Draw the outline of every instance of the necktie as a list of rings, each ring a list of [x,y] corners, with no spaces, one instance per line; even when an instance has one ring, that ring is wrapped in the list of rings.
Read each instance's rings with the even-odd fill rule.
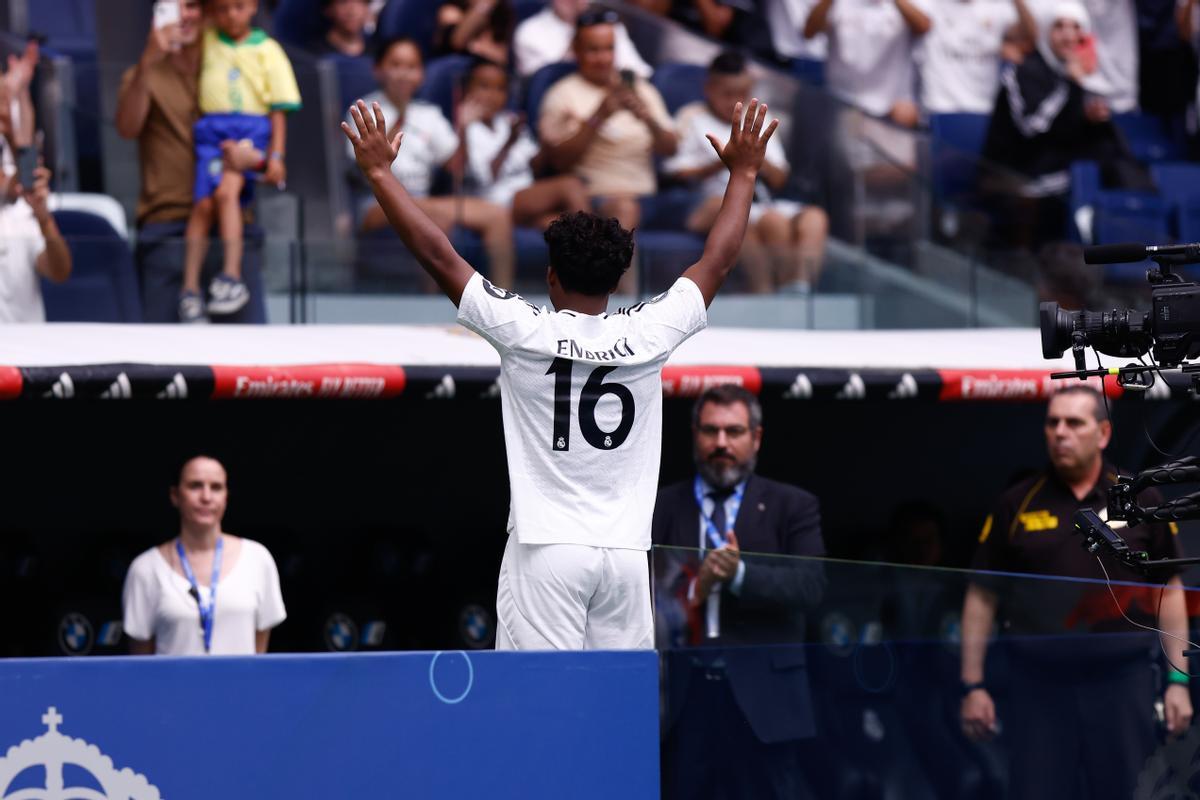
[[[725,502],[734,493],[730,488],[710,491],[708,495],[713,501],[714,507],[711,517],[713,523],[721,537],[724,538],[728,532]]]

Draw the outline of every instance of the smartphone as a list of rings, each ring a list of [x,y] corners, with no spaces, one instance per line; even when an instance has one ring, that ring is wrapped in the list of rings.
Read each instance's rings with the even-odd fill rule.
[[[1098,65],[1098,61],[1095,38],[1091,35],[1084,35],[1081,38],[1076,51],[1085,74],[1090,75],[1096,72]]]
[[[156,31],[171,25],[178,25],[181,21],[181,9],[179,0],[156,0],[153,9],[153,26]]]
[[[31,191],[36,179],[35,171],[38,165],[38,151],[36,147],[22,147],[17,150],[17,173],[18,181],[26,191]]]
[[[626,87],[633,88],[635,81],[635,73],[631,70],[625,69],[620,71],[620,78]]]

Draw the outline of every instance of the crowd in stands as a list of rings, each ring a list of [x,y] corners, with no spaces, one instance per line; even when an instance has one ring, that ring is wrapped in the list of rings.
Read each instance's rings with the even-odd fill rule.
[[[819,77],[832,96],[860,113],[859,132],[879,138],[851,164],[864,171],[883,163],[904,181],[917,162],[911,145],[893,132],[926,128],[938,115],[989,115],[978,187],[995,242],[1032,249],[1065,236],[1071,164],[1084,158],[1098,162],[1103,188],[1155,191],[1154,181],[1126,144],[1113,118],[1142,108],[1180,120],[1196,103],[1196,46],[1200,43],[1198,3],[1149,0],[862,0],[631,0],[631,5],[689,27],[727,47],[708,67],[701,100],[670,111],[619,14],[583,0],[449,0],[436,5],[430,30],[383,30],[393,0],[320,0],[319,36],[282,44],[370,72],[387,119],[406,133],[394,170],[438,225],[478,236],[488,274],[501,285],[518,280],[514,232],[542,229],[559,212],[587,209],[615,217],[626,227],[703,235],[711,223],[724,179],[706,136],[719,135],[734,102],[753,93],[764,68]],[[284,184],[287,113],[301,103],[287,55],[250,21],[260,9],[254,0],[180,0],[181,19],[170,31],[152,30],[140,60],[125,76],[116,115],[117,131],[139,143],[141,170],[137,262],[145,319],[151,321],[264,320],[257,251],[261,233],[244,210],[256,181]],[[743,256],[742,287],[754,292],[808,292],[819,279],[829,227],[822,199],[797,189],[784,146],[776,145],[764,173]],[[422,100],[428,66],[458,57],[451,104]],[[362,188],[354,187],[357,232],[386,236],[387,221]],[[207,231],[220,238],[222,258],[207,260]],[[641,289],[635,266],[621,287],[628,293]],[[232,38],[220,15],[244,16]],[[234,88],[216,86],[230,70],[243,76]]]

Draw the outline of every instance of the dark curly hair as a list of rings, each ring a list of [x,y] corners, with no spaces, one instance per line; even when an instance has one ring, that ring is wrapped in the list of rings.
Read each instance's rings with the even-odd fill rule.
[[[544,237],[549,249],[549,260],[564,288],[569,291],[591,296],[610,295],[616,288],[621,277],[630,266],[634,248],[633,232],[623,228],[615,218],[604,218],[585,212],[561,213],[545,231]]]

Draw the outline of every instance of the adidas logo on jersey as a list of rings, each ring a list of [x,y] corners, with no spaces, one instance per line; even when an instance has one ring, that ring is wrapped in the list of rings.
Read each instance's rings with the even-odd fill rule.
[[[75,390],[73,382],[69,374],[64,371],[47,392],[41,395],[46,398],[65,399],[72,399],[75,395]]]
[[[109,387],[98,397],[101,399],[132,399],[132,388],[128,377],[125,372],[121,372]]]
[[[187,399],[188,395],[188,388],[187,383],[182,374],[177,371],[171,381],[163,390],[156,394],[156,398],[172,400],[177,399]]]

